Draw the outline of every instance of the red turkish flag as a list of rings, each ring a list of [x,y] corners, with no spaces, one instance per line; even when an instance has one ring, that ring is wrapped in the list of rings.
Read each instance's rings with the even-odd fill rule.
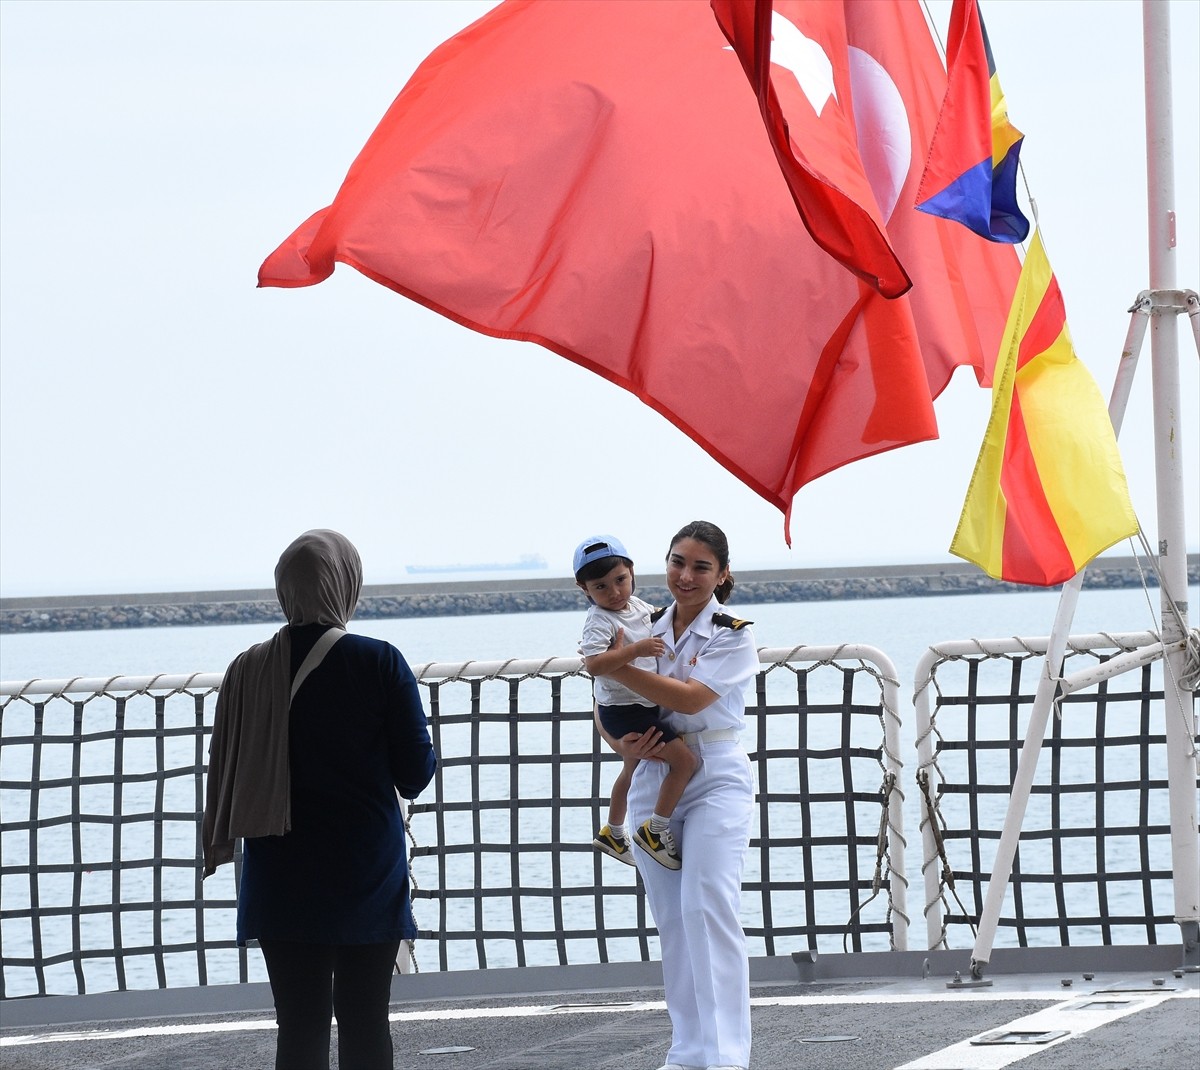
[[[717,21],[739,57],[756,95],[775,155],[806,228],[820,247],[886,297],[896,297],[911,288],[911,282],[891,246],[860,158],[853,117],[844,103],[849,73],[849,51],[841,0],[806,0],[802,3],[780,4],[776,14],[771,0],[709,0]],[[788,103],[786,114],[780,98]]]
[[[854,71],[854,109],[860,150],[893,245],[915,283],[904,298],[913,313],[932,397],[940,395],[958,365],[972,366],[981,385],[989,386],[1022,266],[1014,249],[981,239],[954,222],[914,210],[927,153],[933,139],[946,86],[945,72],[917,0],[845,0],[847,35]],[[776,7],[786,10],[789,3],[777,0]]]
[[[405,86],[356,160],[331,206],[310,218],[262,264],[260,285],[307,286],[325,279],[338,261],[478,332],[536,342],[634,393],[677,425],[738,478],[787,513],[798,487],[843,463],[937,435],[914,309],[936,312],[905,297],[888,302],[815,245],[797,214],[738,61],[705,3],[509,0],[436,50]],[[951,350],[960,364],[994,354],[1004,320],[982,352],[965,344],[976,330],[965,299],[947,308],[933,348],[937,367]],[[940,81],[931,92],[934,123],[946,79],[933,53]],[[840,102],[855,97],[848,82],[838,86]],[[918,180],[923,151],[909,148]],[[953,225],[922,214],[923,226]],[[876,0],[863,9],[890,8],[888,0]],[[960,277],[946,284],[960,297]],[[844,56],[834,70],[850,71]]]

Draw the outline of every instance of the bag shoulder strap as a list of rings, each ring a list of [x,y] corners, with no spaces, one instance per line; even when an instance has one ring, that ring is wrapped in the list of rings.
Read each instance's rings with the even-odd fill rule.
[[[330,649],[347,633],[344,629],[332,627],[321,635],[301,665],[292,683],[291,689],[290,700],[294,699],[295,695],[308,675],[319,666]]]

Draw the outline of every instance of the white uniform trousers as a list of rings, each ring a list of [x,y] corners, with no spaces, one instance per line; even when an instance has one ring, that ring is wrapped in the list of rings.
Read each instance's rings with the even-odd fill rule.
[[[748,956],[739,916],[741,885],[753,814],[753,788],[749,760],[737,739],[692,744],[702,761],[675,810],[670,825],[683,859],[679,872],[666,869],[635,846],[635,856],[660,940],[666,1000],[673,1027],[673,1042],[665,1061],[689,1067],[748,1066],[751,1043]],[[634,829],[651,816],[666,767],[663,762],[642,761],[635,772],[628,800],[630,818]]]

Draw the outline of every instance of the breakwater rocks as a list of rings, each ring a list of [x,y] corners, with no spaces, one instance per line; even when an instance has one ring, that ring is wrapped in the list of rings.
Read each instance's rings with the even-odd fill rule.
[[[75,596],[0,600],[0,634],[151,627],[267,623],[284,621],[272,590],[115,596]],[[740,609],[753,604],[968,594],[1031,589],[993,580],[972,566],[954,564],[747,572],[738,575],[733,604]],[[360,620],[584,610],[582,597],[570,578],[548,578],[541,581],[522,580],[397,585],[364,587],[355,619]],[[1085,588],[1126,588],[1158,585],[1152,570],[1128,557],[1095,562],[1085,574]],[[655,605],[665,604],[669,598],[661,576],[651,576],[639,584],[639,595]],[[1200,582],[1200,555],[1188,555],[1188,574],[1191,585]]]

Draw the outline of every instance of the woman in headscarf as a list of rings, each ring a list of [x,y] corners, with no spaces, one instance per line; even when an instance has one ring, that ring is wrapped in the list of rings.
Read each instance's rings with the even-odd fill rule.
[[[374,1070],[393,1067],[388,1011],[391,980],[400,942],[417,936],[410,903],[405,833],[398,795],[412,800],[430,781],[437,766],[416,681],[402,654],[390,644],[343,631],[359,600],[362,565],[355,547],[336,531],[314,530],[302,534],[283,552],[275,571],[277,596],[288,622],[276,635],[240,654],[227,669],[218,697],[211,745],[203,833],[205,876],[232,858],[235,838],[244,841],[237,921],[237,943],[258,939],[266,963],[279,1023],[276,1070],[328,1070],[331,1016],[337,1018],[339,1063],[343,1070]]]

